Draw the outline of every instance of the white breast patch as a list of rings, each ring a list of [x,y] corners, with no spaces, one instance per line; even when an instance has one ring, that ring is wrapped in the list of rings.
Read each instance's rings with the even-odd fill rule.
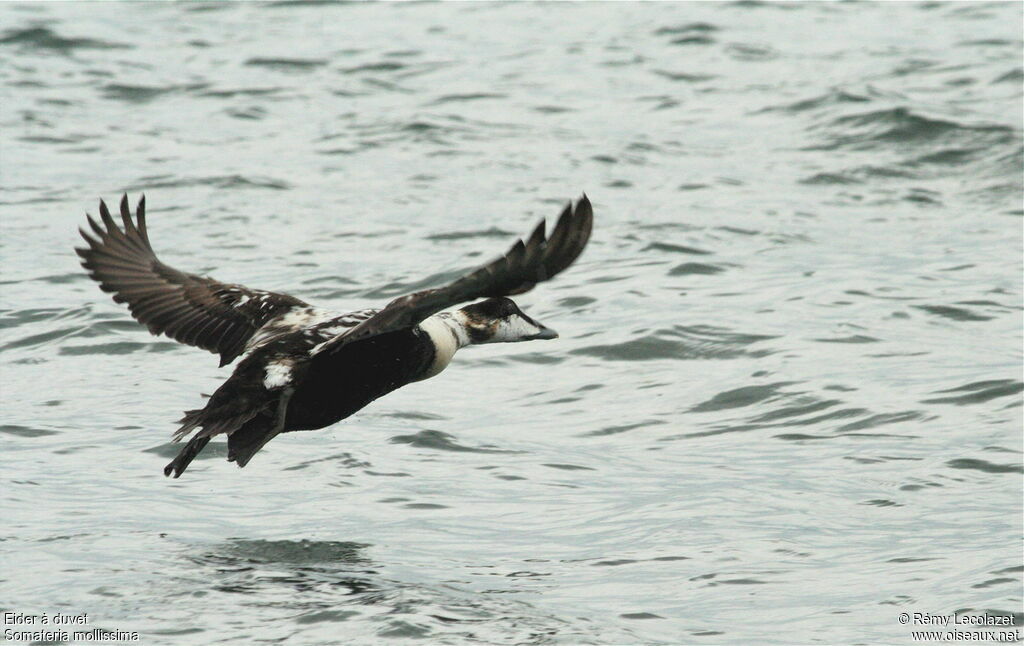
[[[265,372],[265,378],[263,382],[264,387],[269,390],[277,389],[286,386],[291,382],[292,374],[293,361],[289,359],[281,359],[267,364]]]
[[[428,334],[435,348],[435,356],[431,365],[420,380],[429,378],[438,374],[445,369],[460,346],[453,330],[443,321],[435,316],[427,318],[419,324],[420,329]]]

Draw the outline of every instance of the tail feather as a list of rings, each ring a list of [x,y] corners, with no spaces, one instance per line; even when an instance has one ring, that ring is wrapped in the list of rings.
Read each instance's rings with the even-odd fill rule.
[[[185,438],[190,432],[202,423],[202,414],[204,409],[194,409],[185,412],[184,416],[177,422],[183,425],[173,434],[172,441],[178,442]]]
[[[227,460],[236,462],[239,467],[244,467],[256,452],[284,429],[288,402],[293,391],[287,387],[270,399],[266,390],[257,382],[258,388],[250,388],[248,394],[243,389],[240,393],[235,380],[239,370],[247,365],[244,361],[232,378],[220,387],[204,408],[186,411],[179,422],[181,426],[174,434],[174,441],[180,441],[195,429],[199,429],[175,459],[164,470],[165,475],[179,477],[214,435],[224,434],[228,436],[229,455]],[[276,403],[276,410],[267,410]]]
[[[259,411],[245,411],[243,414],[223,417],[214,417],[218,411],[210,411],[206,409],[189,410],[179,422],[183,425],[173,434],[173,441],[180,441],[197,427],[202,427],[197,436],[211,437],[223,433],[230,433],[239,428],[259,413]]]
[[[258,411],[247,412],[242,415],[231,416],[218,418],[212,416],[217,412],[206,409],[195,409],[186,412],[179,422],[183,425],[173,434],[173,441],[177,442],[182,440],[196,428],[201,428],[182,449],[177,457],[165,467],[164,472],[165,476],[170,476],[173,472],[173,477],[178,478],[186,469],[191,462],[203,449],[213,436],[222,433],[231,434],[245,426],[251,420],[258,415]]]

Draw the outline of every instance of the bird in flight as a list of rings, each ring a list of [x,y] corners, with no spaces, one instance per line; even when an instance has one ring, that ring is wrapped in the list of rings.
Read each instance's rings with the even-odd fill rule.
[[[132,316],[152,333],[219,354],[221,367],[242,357],[232,374],[209,398],[203,408],[187,411],[173,437],[176,442],[193,435],[163,472],[178,478],[214,435],[228,435],[228,460],[243,468],[259,450],[280,433],[324,428],[352,415],[376,399],[404,385],[437,375],[448,365],[457,350],[468,345],[556,338],[556,333],[522,312],[509,296],[521,294],[567,269],[583,251],[592,232],[592,206],[586,195],[564,208],[549,236],[544,220],[500,257],[440,287],[400,296],[379,309],[364,309],[341,314],[316,307],[288,294],[259,290],[177,270],[159,260],[149,242],[144,195],[132,215],[126,194],[120,202],[120,227],[102,200],[98,208],[102,225],[87,214],[90,232],[78,229],[89,246],[76,250],[86,271],[115,302],[127,304]],[[444,311],[468,301],[473,303],[453,311]]]

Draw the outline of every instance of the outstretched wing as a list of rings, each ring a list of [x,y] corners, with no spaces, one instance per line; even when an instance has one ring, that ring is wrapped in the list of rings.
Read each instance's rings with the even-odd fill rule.
[[[440,288],[424,290],[397,298],[372,317],[348,331],[343,332],[318,348],[317,352],[336,350],[346,344],[373,336],[414,326],[428,317],[456,304],[481,298],[513,295],[527,292],[539,283],[550,279],[570,266],[585,248],[591,232],[593,218],[591,204],[585,193],[574,207],[570,202],[562,212],[550,236],[546,236],[546,225],[543,219],[525,241],[519,239],[506,254]]]
[[[113,301],[127,304],[134,318],[155,334],[164,334],[180,342],[220,354],[222,366],[234,360],[244,350],[247,340],[265,323],[296,306],[306,307],[306,303],[289,295],[249,289],[243,286],[223,283],[210,278],[182,272],[163,264],[152,249],[146,228],[144,195],[139,201],[133,222],[126,194],[119,203],[123,230],[117,226],[104,202],[100,201],[100,216],[104,226],[100,226],[91,216],[87,217],[94,236],[78,229],[89,246],[76,249],[84,267],[102,290],[113,294]]]

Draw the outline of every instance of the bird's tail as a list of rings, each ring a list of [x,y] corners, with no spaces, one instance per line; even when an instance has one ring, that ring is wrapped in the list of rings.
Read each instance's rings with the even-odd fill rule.
[[[204,448],[210,440],[212,436],[223,433],[229,434],[240,429],[254,417],[260,419],[256,411],[246,411],[240,415],[225,415],[217,409],[212,409],[209,405],[205,408],[186,411],[184,416],[179,422],[182,426],[174,433],[173,441],[180,441],[196,428],[201,428],[195,435],[182,449],[174,460],[165,467],[164,472],[165,476],[172,476],[178,478],[186,469],[191,462]]]
[[[164,468],[165,475],[179,477],[214,435],[224,434],[228,436],[228,460],[236,462],[239,467],[244,467],[256,452],[277,435],[284,430],[287,406],[293,391],[286,388],[277,395],[276,412],[265,411],[270,403],[263,401],[257,406],[249,399],[239,396],[232,398],[224,397],[218,398],[218,394],[234,380],[234,375],[211,399],[205,408],[187,411],[179,422],[181,426],[174,436],[174,441],[179,441],[196,428],[200,429],[172,462]],[[265,397],[266,391],[261,389],[259,394]]]
[[[265,415],[258,415],[247,421],[240,428],[228,433],[228,460],[236,462],[239,467],[244,467],[259,450],[279,433],[273,418]],[[191,439],[182,449],[176,458],[169,463],[164,469],[165,476],[179,477],[186,469],[192,461],[205,447],[211,438],[204,430]]]

